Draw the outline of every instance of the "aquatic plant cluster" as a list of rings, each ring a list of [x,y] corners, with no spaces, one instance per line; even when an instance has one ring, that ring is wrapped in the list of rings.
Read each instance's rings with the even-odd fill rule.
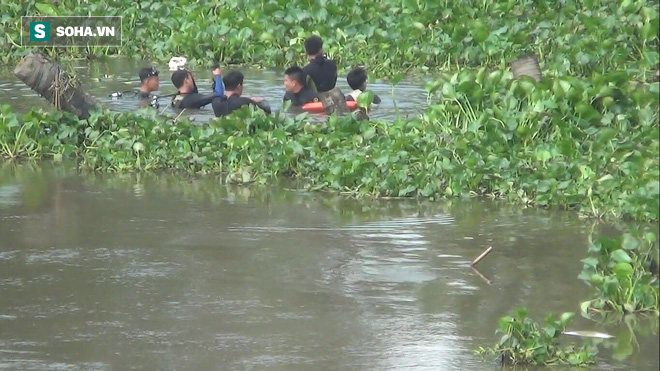
[[[582,260],[583,270],[579,278],[595,289],[595,298],[581,303],[581,309],[584,314],[613,312],[622,314],[641,313],[653,313],[658,314],[659,306],[659,290],[660,285],[658,277],[659,257],[659,250],[656,234],[649,232],[642,234],[636,231],[632,233],[626,233],[616,239],[604,238],[591,242],[588,251],[592,255]]]
[[[20,47],[20,17],[27,15],[69,15],[122,16],[123,44],[121,48],[95,47],[39,50],[55,55],[79,57],[101,57],[109,55],[146,56],[159,60],[168,60],[173,55],[184,55],[205,64],[219,62],[274,67],[303,62],[303,40],[313,31],[325,40],[326,52],[346,68],[352,65],[365,65],[374,76],[395,75],[412,69],[425,70],[453,66],[504,66],[521,54],[535,53],[541,57],[542,68],[552,74],[582,76],[624,68],[634,71],[641,79],[658,69],[658,2],[645,0],[610,1],[606,0],[559,1],[469,0],[456,1],[390,0],[228,0],[214,3],[177,0],[154,1],[150,0],[91,2],[86,0],[25,0],[0,3],[0,26],[5,32],[0,38],[3,63],[30,51]]]
[[[614,357],[621,360],[633,353],[634,333],[629,324],[641,315],[651,315],[647,318],[655,319],[655,331],[660,307],[660,283],[659,276],[660,252],[656,233],[636,229],[632,229],[616,238],[608,238],[604,237],[590,243],[588,250],[589,256],[583,260],[583,269],[578,278],[594,289],[593,298],[580,304],[581,314],[602,323],[614,317],[616,322],[625,322],[630,330],[628,336],[603,346],[614,345]],[[483,356],[497,356],[502,364],[524,364],[545,365],[558,364],[585,365],[594,363],[603,335],[608,338],[607,334],[600,334],[576,349],[574,345],[560,346],[560,339],[575,314],[571,312],[563,313],[557,322],[550,313],[545,320],[545,327],[528,317],[526,308],[518,307],[513,310],[513,316],[504,316],[499,319],[497,332],[503,335],[492,347],[480,347],[476,352]],[[587,332],[586,337],[594,336]]]
[[[23,116],[14,114],[9,107],[3,107],[0,122],[0,155],[7,157],[54,158],[77,158],[82,169],[105,171],[136,171],[169,169],[194,173],[225,173],[230,182],[268,182],[281,175],[299,179],[309,189],[334,191],[357,196],[406,197],[416,196],[438,198],[481,195],[532,205],[566,207],[594,217],[612,216],[651,221],[658,220],[659,196],[658,83],[630,85],[628,74],[617,72],[599,75],[588,81],[572,78],[547,78],[538,84],[526,79],[514,80],[509,72],[481,70],[464,70],[429,83],[431,106],[420,118],[390,122],[368,122],[331,116],[324,125],[310,124],[303,114],[293,118],[281,112],[269,116],[247,109],[201,126],[183,120],[175,125],[148,109],[139,113],[98,113],[86,122],[64,113],[31,112]]]
[[[576,349],[573,345],[561,346],[560,339],[562,334],[573,317],[575,313],[567,312],[562,314],[556,321],[551,314],[545,317],[545,327],[528,317],[527,308],[519,307],[514,310],[512,316],[504,316],[499,319],[497,332],[503,334],[499,342],[492,348],[478,348],[477,353],[483,356],[490,355],[498,355],[502,364],[513,365],[523,364],[546,365],[567,364],[575,366],[595,363],[595,359],[598,349],[594,346],[584,345]]]

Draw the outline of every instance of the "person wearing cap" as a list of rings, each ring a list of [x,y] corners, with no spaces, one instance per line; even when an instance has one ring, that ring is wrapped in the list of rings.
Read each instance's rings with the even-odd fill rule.
[[[159,72],[153,67],[146,67],[139,70],[139,77],[141,82],[141,86],[137,94],[138,100],[146,100],[150,98],[150,93],[159,89]]]
[[[306,39],[304,45],[306,53],[310,62],[302,69],[305,76],[305,80],[308,86],[317,92],[327,114],[335,112],[340,115],[349,112],[344,95],[336,85],[337,79],[337,66],[335,61],[327,58],[323,51],[323,42],[321,38],[315,34]]]
[[[214,92],[209,95],[199,93],[192,73],[185,69],[176,70],[172,75],[171,80],[173,84],[177,89],[177,93],[174,97],[171,104],[174,108],[183,109],[198,109],[211,103],[214,98],[224,96],[224,88],[222,82],[221,71],[219,67],[213,68],[214,82]]]

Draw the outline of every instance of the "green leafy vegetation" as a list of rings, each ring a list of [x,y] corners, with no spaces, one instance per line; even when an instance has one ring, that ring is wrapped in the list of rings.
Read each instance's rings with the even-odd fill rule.
[[[459,66],[504,66],[521,54],[535,53],[540,56],[543,70],[553,74],[583,76],[624,68],[634,72],[641,80],[652,76],[658,68],[658,2],[643,0],[606,1],[600,0],[546,2],[501,0],[491,1],[471,0],[430,2],[417,0],[387,1],[365,0],[293,0],[191,2],[179,0],[153,1],[149,0],[92,2],[84,0],[60,0],[56,2],[28,0],[1,2],[0,7],[0,25],[5,32],[0,39],[3,62],[25,54],[29,49],[20,47],[20,17],[26,15],[70,15],[123,16],[123,47],[45,48],[40,50],[55,55],[92,58],[110,55],[145,56],[166,61],[173,55],[183,55],[203,63],[221,62],[274,67],[303,62],[303,40],[313,32],[324,38],[327,52],[343,66],[366,65],[374,76],[395,75],[406,71]]]
[[[582,260],[583,264],[583,270],[579,278],[595,289],[595,298],[582,303],[581,308],[583,313],[596,312],[616,312],[625,314],[629,313],[652,312],[657,315],[659,308],[658,253],[658,245],[655,234],[649,232],[641,237],[631,233],[626,233],[622,236],[614,239],[602,238],[590,244],[589,252],[593,255]]]
[[[526,79],[514,80],[509,72],[496,71],[489,73],[483,68],[476,71],[465,70],[428,83],[430,107],[418,119],[370,122],[332,116],[323,124],[311,124],[304,113],[294,118],[281,111],[270,116],[246,109],[201,126],[183,120],[173,125],[171,119],[148,110],[137,113],[98,113],[83,123],[65,113],[30,112],[22,116],[14,114],[8,106],[3,107],[0,122],[0,156],[11,158],[77,158],[81,169],[97,171],[151,171],[168,169],[198,174],[225,174],[225,181],[233,183],[268,182],[280,177],[296,178],[307,189],[333,191],[359,197],[427,197],[433,199],[460,196],[468,197],[480,195],[532,205],[561,207],[578,210],[588,216],[657,220],[660,206],[659,174],[658,83],[630,85],[628,74],[619,72],[597,75],[588,81],[571,78],[544,79],[540,84]],[[608,106],[601,102],[613,95],[617,100]]]
[[[504,335],[493,347],[485,348],[481,347],[476,351],[483,356],[496,355],[504,365],[555,365],[560,364],[578,366],[586,365],[594,363],[597,352],[597,348],[587,345],[576,348],[571,345],[561,347],[560,340],[562,333],[575,314],[568,312],[561,315],[558,320],[554,319],[552,313],[545,318],[545,326],[528,318],[527,308],[515,308],[512,316],[501,317],[498,321],[499,326],[496,332]]]

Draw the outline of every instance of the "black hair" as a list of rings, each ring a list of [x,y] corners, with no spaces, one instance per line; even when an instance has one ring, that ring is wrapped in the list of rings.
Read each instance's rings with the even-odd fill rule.
[[[285,71],[285,75],[287,75],[293,80],[298,82],[301,86],[305,86],[306,85],[304,77],[303,71],[300,67],[296,66],[291,66],[293,67],[290,67]]]
[[[142,84],[145,80],[152,76],[158,76],[158,71],[153,67],[145,67],[141,69],[140,68],[138,75]]]
[[[306,52],[309,55],[317,55],[321,50],[323,46],[323,42],[321,38],[317,35],[312,35],[305,40],[304,44]]]
[[[235,71],[230,71],[228,74],[223,77],[223,81],[225,86],[226,91],[232,91],[236,89],[239,85],[243,84],[244,78],[243,74],[241,72]]]
[[[184,69],[183,69],[175,71],[172,75],[171,80],[173,84],[177,89],[181,88],[185,79],[189,76],[189,72]]]
[[[365,69],[361,67],[357,67],[350,71],[347,75],[347,82],[351,89],[355,90],[360,89],[367,80],[367,74]]]

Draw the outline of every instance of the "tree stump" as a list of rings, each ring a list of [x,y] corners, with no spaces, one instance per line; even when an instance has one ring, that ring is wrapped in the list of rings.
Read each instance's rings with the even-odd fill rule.
[[[85,92],[76,84],[74,79],[61,69],[61,67],[48,61],[41,53],[30,53],[18,64],[14,70],[14,74],[34,91],[38,93],[60,110],[65,110],[74,114],[80,119],[87,119],[90,115],[90,110],[99,108],[92,96]]]
[[[533,78],[537,82],[541,82],[542,77],[539,63],[538,59],[535,55],[531,55],[520,58],[511,64],[511,68],[514,78],[518,79],[523,76],[528,76]]]

